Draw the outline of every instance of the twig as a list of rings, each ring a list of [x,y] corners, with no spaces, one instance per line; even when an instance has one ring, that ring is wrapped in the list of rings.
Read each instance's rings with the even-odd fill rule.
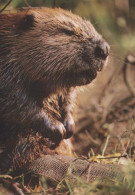
[[[27,0],[24,0],[25,4],[29,7],[31,7],[31,6],[28,2]]]
[[[53,0],[53,8],[57,7],[56,6],[56,0]]]
[[[125,59],[125,63],[124,63],[122,71],[123,71],[123,76],[124,82],[128,90],[132,97],[134,97],[134,92],[133,92],[129,83],[127,79],[127,69],[128,61],[126,57]]]
[[[106,140],[105,145],[102,152],[102,156],[104,156],[105,151],[108,145],[109,139],[110,139],[110,135],[108,135]]]
[[[8,175],[0,175],[0,179],[13,179],[12,176]]]
[[[131,54],[126,57],[126,58],[129,64],[130,63],[131,65],[135,65],[135,56]]]
[[[98,159],[109,159],[116,158],[127,157],[129,155],[126,154],[124,155],[117,156],[105,157],[95,157]]]
[[[5,6],[0,10],[0,13],[2,13],[11,2],[13,0],[9,0]]]

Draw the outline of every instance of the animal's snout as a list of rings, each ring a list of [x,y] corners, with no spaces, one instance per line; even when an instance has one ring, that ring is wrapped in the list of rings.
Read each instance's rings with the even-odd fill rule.
[[[103,41],[99,43],[98,43],[96,47],[95,48],[95,53],[96,57],[103,58],[101,59],[106,59],[109,54],[110,48],[109,44],[107,42]]]

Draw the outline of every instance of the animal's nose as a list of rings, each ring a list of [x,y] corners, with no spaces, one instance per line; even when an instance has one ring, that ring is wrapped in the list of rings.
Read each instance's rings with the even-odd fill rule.
[[[110,47],[108,43],[104,41],[103,43],[103,41],[99,43],[98,44],[95,49],[95,54],[98,58],[99,57],[103,59],[107,59],[105,58],[109,55]]]

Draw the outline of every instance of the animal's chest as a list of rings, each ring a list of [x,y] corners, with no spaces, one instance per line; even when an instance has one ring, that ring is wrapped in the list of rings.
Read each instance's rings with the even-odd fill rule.
[[[54,118],[60,121],[62,117],[63,108],[66,103],[67,93],[67,91],[65,90],[63,91],[59,91],[56,93],[47,98],[45,98],[43,102],[44,110],[50,115]]]

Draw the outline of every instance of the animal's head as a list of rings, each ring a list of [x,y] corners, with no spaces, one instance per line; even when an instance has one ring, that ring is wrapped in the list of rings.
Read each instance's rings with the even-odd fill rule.
[[[11,57],[16,64],[22,68],[31,80],[41,82],[46,84],[51,83],[51,86],[62,87],[75,86],[84,85],[90,83],[96,76],[98,71],[101,71],[103,66],[106,61],[110,48],[107,42],[103,39],[101,35],[97,33],[93,26],[89,21],[85,20],[78,16],[71,13],[71,12],[56,8],[57,9],[42,8],[44,9],[32,9],[19,15],[13,16],[17,18],[16,19],[10,30],[10,36],[12,36],[12,42],[13,46],[11,49]],[[10,21],[14,20],[11,16]]]

